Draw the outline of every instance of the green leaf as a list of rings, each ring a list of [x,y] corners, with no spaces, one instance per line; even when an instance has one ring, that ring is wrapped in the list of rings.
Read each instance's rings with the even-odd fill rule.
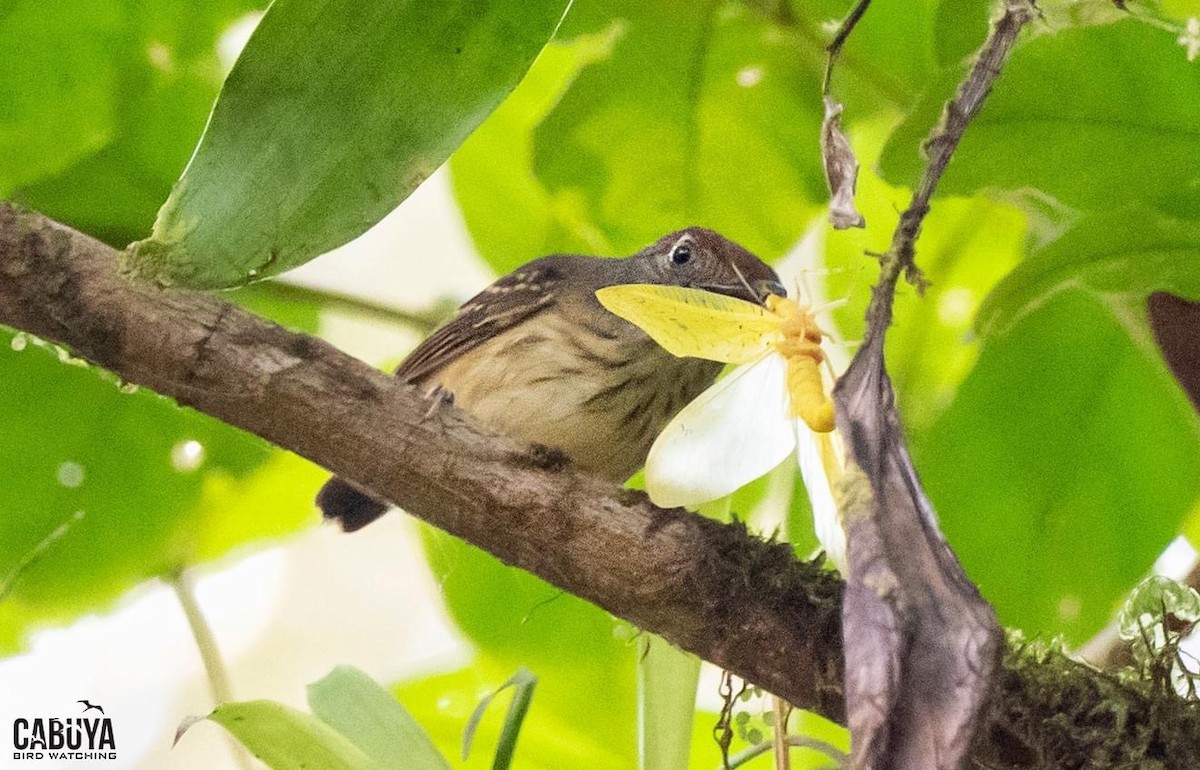
[[[110,141],[116,129],[117,68],[106,44],[116,37],[122,10],[117,0],[101,0],[85,3],[59,2],[47,4],[30,0],[13,0],[0,15],[0,48],[4,59],[0,71],[0,104],[6,105],[0,115],[0,156],[5,159],[0,169],[0,198],[7,197],[12,190],[58,171]]]
[[[1017,50],[961,144],[939,187],[939,194],[968,194],[993,187],[1009,195],[1020,193],[1083,209],[1102,210],[1143,203],[1189,218],[1200,218],[1200,69],[1187,61],[1174,33],[1130,19],[1116,24],[1068,30],[1031,39]],[[919,146],[937,120],[944,102],[961,76],[961,69],[944,72],[890,139],[882,157],[882,172],[894,184],[913,185],[921,168]]]
[[[580,0],[525,84],[468,141],[452,160],[456,196],[479,251],[498,272],[506,272],[534,256],[550,252],[627,253],[680,226],[699,224],[714,227],[771,260],[792,246],[805,222],[824,208],[828,197],[815,138],[823,115],[820,97],[829,19],[845,14],[850,4],[837,0],[776,5],[769,11],[738,3]],[[931,28],[935,1],[875,6],[858,27],[839,60],[835,87],[853,121],[911,102],[935,64]],[[945,0],[943,5],[954,10],[968,0]]]
[[[527,669],[522,668],[480,702],[468,721],[463,733],[462,748],[463,762],[469,758],[472,742],[477,728],[484,714],[491,702],[500,692],[510,687],[514,690],[512,700],[507,711],[497,744],[493,762],[493,770],[508,770],[513,757],[520,732],[538,681],[536,676]]]
[[[950,541],[971,576],[998,611],[1002,622],[1041,635],[1063,634],[1070,643],[1085,640],[1110,619],[1118,601],[1151,566],[1200,497],[1200,422],[1166,369],[1146,327],[1144,303],[1119,301],[1077,288],[1059,292],[1006,329],[990,336],[951,407],[913,447],[915,460]]]
[[[1194,299],[1200,296],[1200,224],[1175,221],[1145,210],[1131,210],[1118,213],[1097,215],[1083,219],[1067,233],[1030,257],[1009,274],[987,298],[980,310],[977,325],[983,336],[999,333],[1061,292],[1082,288],[1118,302],[1139,302],[1155,291],[1163,290]]]
[[[804,220],[825,202],[826,193],[815,141],[821,118],[819,99],[798,100],[796,92],[819,93],[819,70],[812,43],[793,30],[776,25],[741,6],[716,7],[708,3],[614,2],[603,3],[618,34],[609,57],[585,67],[535,131],[532,168],[561,226],[569,231],[574,249],[596,253],[627,253],[678,227],[695,224],[714,227],[769,258],[781,253],[795,239]]]
[[[1196,0],[1162,0],[1160,5],[1163,12],[1181,22],[1191,17],[1200,17],[1200,3]]]
[[[905,4],[872,3],[847,40],[837,61],[832,86],[833,94],[847,106],[846,117],[854,120],[872,116],[883,106],[905,106],[924,88],[929,73],[936,67],[935,42],[936,21],[939,15],[953,14],[964,28],[963,34],[976,28],[973,17],[975,0],[916,0]],[[790,26],[796,27],[811,47],[810,56],[823,75],[826,45],[832,38],[832,27],[846,16],[855,4],[854,0],[789,0],[788,5],[794,20]],[[819,89],[810,96],[819,102]]]
[[[196,153],[159,214],[151,238],[136,244],[129,258],[136,271],[160,281],[203,288],[238,285],[300,264],[363,233],[415,189],[515,86],[560,21],[568,0],[508,3],[497,0],[429,4],[408,0],[374,0],[370,2],[275,0],[227,79]]]
[[[551,195],[533,174],[533,132],[584,66],[607,56],[619,32],[615,27],[606,33],[579,38],[568,44],[555,41],[546,47],[520,85],[451,157],[450,166],[454,195],[479,253],[497,274],[504,274],[540,255],[586,249],[586,244],[571,234],[573,218],[569,206],[556,206]]]
[[[498,686],[520,665],[539,672],[538,707],[529,716],[522,731],[522,744],[532,757],[546,755],[540,746],[563,746],[554,753],[569,757],[591,756],[593,766],[624,767],[634,761],[636,647],[629,642],[633,630],[605,612],[522,571],[503,564],[482,551],[430,527],[421,528],[431,568],[439,582],[451,618],[480,654],[470,667],[446,680],[446,689],[422,691],[429,711],[419,710],[414,691],[404,690],[404,699],[423,722],[447,715],[435,705],[445,697],[462,704],[466,712],[450,734],[456,746],[465,720],[482,695]],[[596,682],[604,682],[604,698],[595,697]],[[449,748],[439,737],[437,745]]]
[[[0,197],[11,197],[120,248],[145,233],[187,161],[201,133],[224,74],[218,43],[237,21],[266,4],[261,0],[214,0],[200,4],[179,0],[131,3],[108,0],[59,0],[51,4],[22,0],[9,4],[0,23],[0,51],[5,51],[0,76],[0,157],[6,158],[0,173]]]
[[[362,672],[342,664],[324,678],[308,686],[308,702],[313,714],[347,738],[380,768],[413,768],[417,770],[447,770],[450,766],[433,745],[427,734],[392,694]]]
[[[0,594],[9,594],[0,603],[0,655],[18,650],[30,630],[104,608],[135,585],[168,572],[223,556],[236,546],[286,535],[317,520],[311,497],[324,475],[318,467],[209,417],[178,406],[157,395],[118,384],[112,376],[76,361],[64,365],[57,350],[26,335],[0,329],[0,375],[5,397],[0,403],[0,576]],[[315,308],[254,298],[255,305],[273,316],[287,315],[296,325],[315,329]],[[45,542],[65,521],[75,522],[59,537]]]
[[[260,700],[220,705],[207,718],[223,727],[272,770],[377,770],[387,766],[377,764],[347,738],[317,718],[273,701]],[[191,726],[185,723],[180,732]]]
[[[644,770],[684,770],[688,769],[696,705],[696,694],[701,662],[696,656],[678,649],[659,637],[646,633],[638,663],[639,735],[639,769]]]
[[[110,601],[136,583],[191,562],[191,540],[186,533],[204,519],[198,507],[207,478],[221,478],[237,485],[271,456],[268,446],[212,419],[181,409],[149,392],[123,393],[116,383],[85,367],[62,364],[54,353],[24,335],[0,334],[0,381],[4,382],[5,398],[0,407],[0,478],[5,493],[0,501],[0,581],[6,580],[36,546],[74,512],[83,510],[83,518],[17,577],[12,593],[0,607],[0,650],[12,651],[31,623],[68,619]]]
[[[937,4],[933,22],[934,48],[938,65],[945,66],[957,64],[980,48],[988,32],[990,14],[993,4],[991,0],[944,0]]]

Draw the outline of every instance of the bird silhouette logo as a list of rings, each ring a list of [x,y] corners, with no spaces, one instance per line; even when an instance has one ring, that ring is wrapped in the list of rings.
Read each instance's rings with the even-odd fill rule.
[[[83,713],[86,713],[91,710],[98,710],[102,715],[105,714],[104,709],[99,705],[93,704],[86,700],[78,700],[77,702],[84,705]]]

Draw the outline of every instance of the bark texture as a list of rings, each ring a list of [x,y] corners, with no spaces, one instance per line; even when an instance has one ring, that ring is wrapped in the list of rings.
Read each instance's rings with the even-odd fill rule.
[[[67,346],[77,355],[139,384],[264,438],[375,491],[412,514],[743,677],[803,707],[837,718],[841,715],[840,581],[816,566],[796,562],[788,545],[763,543],[738,526],[726,526],[682,511],[655,508],[647,497],[570,468],[558,453],[486,432],[453,406],[432,406],[412,388],[314,338],[286,330],[210,294],[162,289],[124,279],[118,268],[118,254],[106,245],[33,213],[0,202],[0,322]]]

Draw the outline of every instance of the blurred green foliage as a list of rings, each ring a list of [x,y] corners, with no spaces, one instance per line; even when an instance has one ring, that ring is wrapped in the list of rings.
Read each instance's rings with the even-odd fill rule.
[[[1071,29],[1029,40],[1013,58],[984,109],[965,136],[940,187],[942,194],[970,194],[987,189],[1015,196],[1023,193],[1081,210],[1107,210],[1136,204],[1157,206],[1166,212],[1193,219],[1200,217],[1200,102],[1193,97],[1200,89],[1200,68],[1187,61],[1175,38],[1180,34],[1131,19],[1108,25]],[[922,161],[915,150],[961,75],[954,67],[935,81],[890,138],[881,162],[886,177],[895,184],[912,183]]]
[[[1130,19],[1104,0],[1046,4],[1046,15],[1022,41],[946,175],[918,243],[917,258],[932,284],[924,296],[902,287],[887,353],[914,457],[951,542],[1004,623],[1079,643],[1100,629],[1173,536],[1200,532],[1200,422],[1169,375],[1149,335],[1143,302],[1157,288],[1200,299],[1200,71],[1177,42],[1184,17],[1200,13],[1194,0],[1148,4]],[[577,0],[560,31],[512,94],[449,160],[455,197],[480,256],[498,273],[551,250],[627,254],[671,229],[694,224],[715,227],[773,262],[805,263],[804,282],[820,300],[848,300],[830,314],[849,354],[858,336],[875,264],[864,252],[883,251],[922,164],[920,147],[986,31],[987,0],[937,0],[873,5],[844,49],[832,82],[862,166],[857,200],[869,223],[862,231],[829,232],[817,139],[825,42],[849,4],[830,0]],[[316,519],[308,499],[321,471],[147,392],[130,394],[94,371],[61,363],[54,352],[6,331],[0,341],[0,585],[12,589],[0,603],[0,652],[18,650],[30,629],[103,607],[141,581],[282,535]],[[174,1],[67,0],[47,5],[17,0],[0,13],[0,196],[14,198],[119,246],[144,236],[188,160],[230,63],[218,53],[259,3],[225,0],[200,6]],[[635,699],[636,629],[441,533],[427,531],[426,550],[453,620],[476,650],[468,666],[399,684],[395,690],[441,752],[452,757],[475,705],[523,665],[540,678],[516,757],[525,768],[633,767],[637,759]],[[802,495],[783,468],[735,497],[729,508],[786,534],[803,554],[813,548]],[[250,291],[239,296],[258,311],[314,331],[320,300],[280,305]],[[710,713],[693,724],[691,766],[715,767]],[[229,202],[271,216],[275,199],[251,189]],[[501,735],[500,716],[488,713],[475,740],[490,745]],[[333,157],[337,136],[301,151],[301,157]],[[336,214],[369,224],[381,213],[352,206]],[[193,469],[182,444],[202,445],[203,461]],[[488,752],[476,752],[465,767],[488,767]],[[337,227],[314,220],[313,229],[336,240]]]
[[[0,13],[0,105],[0,190],[0,197],[13,198],[119,247],[145,235],[191,154],[228,67],[218,52],[224,36],[237,32],[233,24],[266,6],[261,0],[216,0],[198,5],[182,0],[130,3],[117,0],[68,0],[47,4],[31,0],[12,0]]]
[[[131,388],[66,356],[26,335],[0,331],[0,378],[5,399],[0,412],[0,465],[5,495],[0,500],[0,590],[7,589],[0,605],[0,653],[16,651],[29,628],[51,621],[61,622],[105,606],[142,581],[222,556],[245,541],[281,536],[313,519],[307,492],[318,476],[314,467],[204,415],[182,409],[160,396]],[[83,516],[43,550],[38,545],[79,512]]]

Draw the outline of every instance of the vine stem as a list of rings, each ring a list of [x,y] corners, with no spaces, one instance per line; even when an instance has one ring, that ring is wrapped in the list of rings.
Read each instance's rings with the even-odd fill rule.
[[[196,599],[194,581],[188,572],[181,569],[166,576],[164,580],[171,587],[182,609],[198,649],[207,677],[214,705],[230,702],[233,698],[228,670],[221,655],[215,636]],[[242,770],[253,770],[248,751],[231,736],[227,735],[237,766]]]
[[[408,327],[423,335],[431,332],[452,315],[458,303],[450,297],[437,301],[423,310],[408,310],[331,290],[319,289],[278,281],[266,281],[253,287],[268,296],[284,301],[311,302],[323,307],[366,317],[384,323]]]
[[[889,248],[880,258],[880,280],[873,290],[867,313],[868,329],[863,348],[882,346],[884,334],[891,323],[896,282],[901,274],[921,292],[928,283],[915,263],[915,243],[930,207],[930,200],[967,127],[977,115],[1025,25],[1034,19],[1038,12],[1034,0],[1005,0],[1003,15],[997,20],[966,78],[961,82],[955,96],[945,106],[942,118],[923,145],[928,161],[907,208],[901,215]]]
[[[830,96],[832,75],[837,57],[849,36],[868,8],[871,0],[859,0],[847,16],[840,24],[831,41],[826,47],[827,57],[826,67],[822,85],[822,96]]]
[[[1037,16],[1034,0],[1004,0],[1003,15],[994,23],[974,63],[923,145],[927,161],[907,207],[900,216],[889,247],[879,258],[880,274],[867,307],[865,340],[834,389],[838,426],[846,440],[847,466],[840,507],[846,529],[849,563],[842,613],[845,706],[853,743],[850,765],[856,768],[960,768],[987,713],[985,709],[1002,653],[1003,634],[994,613],[968,579],[940,531],[909,456],[885,363],[884,339],[892,322],[896,285],[902,273],[920,294],[928,284],[915,262],[915,245],[935,190],[968,125],[976,117],[1025,25]]]
[[[828,757],[840,766],[844,766],[848,760],[848,756],[835,747],[828,743],[814,738],[788,735],[784,741],[788,748],[807,748],[821,753]],[[775,743],[764,741],[745,750],[730,759],[729,769],[737,770],[753,759],[775,749]]]

